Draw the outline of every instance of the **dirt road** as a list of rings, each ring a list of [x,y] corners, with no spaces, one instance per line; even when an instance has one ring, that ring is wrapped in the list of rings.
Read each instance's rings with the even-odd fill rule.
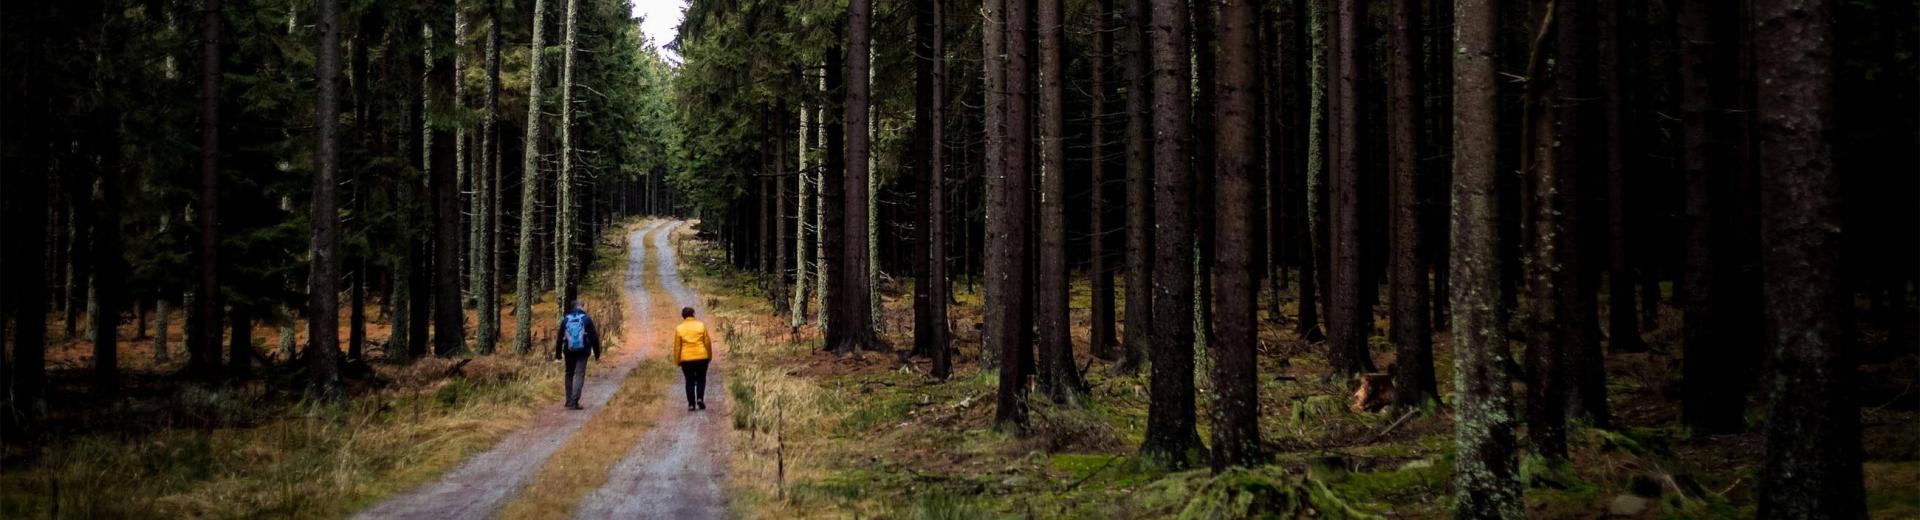
[[[707,410],[696,412],[686,411],[684,388],[676,377],[662,390],[666,395],[654,427],[612,469],[604,486],[590,494],[578,509],[577,518],[647,518],[712,519],[725,517],[725,500],[722,489],[726,477],[728,409],[723,352],[716,352],[706,391]],[[678,273],[669,230],[653,236],[659,285],[681,307],[701,307],[698,297],[684,285]],[[662,359],[666,359],[668,345],[649,345]]]
[[[526,427],[510,435],[490,450],[469,459],[436,481],[392,497],[361,512],[355,518],[372,519],[490,518],[513,499],[555,451],[565,444],[592,415],[599,412],[628,374],[643,357],[639,349],[625,348],[615,353],[608,369],[593,370],[582,392],[582,411],[568,411],[556,405],[541,410]],[[644,286],[647,235],[666,226],[656,221],[645,226],[630,236],[629,256],[624,286],[628,291],[627,319],[647,319],[648,306]]]
[[[725,518],[725,502],[722,491],[727,461],[727,400],[720,353],[716,353],[715,369],[709,374],[706,412],[685,411],[683,387],[677,377],[658,391],[666,393],[659,419],[638,444],[625,449],[609,448],[610,456],[624,451],[624,458],[610,472],[605,484],[585,498],[577,511],[580,518]],[[625,345],[608,362],[592,372],[584,390],[581,411],[566,411],[556,404],[539,412],[526,427],[508,436],[491,450],[472,457],[436,481],[395,496],[362,511],[355,518],[403,519],[486,518],[495,516],[522,491],[550,457],[603,408],[630,371],[644,359],[666,360],[668,345]],[[671,238],[682,222],[653,222],[630,235],[625,287],[625,323],[646,326],[673,326],[678,316],[652,316],[656,298],[670,298],[675,307],[699,307],[699,298],[681,282]],[[653,276],[663,294],[649,294],[647,276]],[[653,254],[652,270],[647,270],[649,249]]]

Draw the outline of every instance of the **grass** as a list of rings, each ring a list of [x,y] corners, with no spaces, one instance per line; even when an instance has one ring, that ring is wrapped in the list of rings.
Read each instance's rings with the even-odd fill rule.
[[[512,354],[503,337],[501,354],[473,358],[455,371],[459,359],[428,358],[405,362],[381,361],[377,349],[368,353],[373,377],[350,380],[348,400],[336,406],[317,406],[301,400],[298,372],[266,368],[256,380],[209,387],[177,382],[168,376],[183,360],[176,347],[172,362],[153,363],[149,341],[123,341],[121,355],[129,384],[124,395],[108,400],[84,395],[85,346],[74,340],[50,350],[54,400],[66,404],[50,411],[33,439],[9,438],[0,466],[0,518],[75,517],[333,518],[347,515],[377,500],[431,480],[468,457],[488,448],[525,423],[537,406],[551,405],[560,377],[560,365],[547,362],[544,348],[531,355]],[[593,295],[618,286],[615,267],[596,265],[586,291]],[[388,324],[370,309],[369,344],[375,348],[384,344]],[[536,331],[553,328],[552,299],[536,309]],[[613,252],[603,252],[599,258],[618,258],[624,243],[616,240]],[[274,338],[256,337],[255,344],[271,352]],[[184,319],[170,318],[174,342]],[[510,313],[503,322],[505,336],[512,336]],[[131,327],[121,337],[133,338]]]
[[[1055,407],[1036,399],[1033,429],[1025,436],[1002,435],[991,427],[998,374],[978,367],[981,294],[957,283],[952,311],[956,373],[947,381],[931,381],[926,360],[903,362],[891,353],[868,353],[840,360],[820,351],[820,333],[808,326],[794,332],[758,291],[756,275],[731,269],[710,245],[690,243],[684,249],[692,283],[745,342],[735,342],[733,370],[754,375],[733,391],[757,400],[737,432],[732,484],[735,510],[744,518],[1236,518],[1252,516],[1439,518],[1451,516],[1452,424],[1446,407],[1416,415],[1385,434],[1400,414],[1353,412],[1345,384],[1320,380],[1326,366],[1318,347],[1295,336],[1291,312],[1261,324],[1261,425],[1272,457],[1266,466],[1216,475],[1204,470],[1172,472],[1142,464],[1134,457],[1146,420],[1148,378],[1114,373],[1101,361],[1088,372],[1090,392],[1084,408]],[[1751,516],[1763,433],[1698,438],[1670,425],[1677,419],[1677,400],[1661,392],[1671,384],[1676,358],[1657,353],[1610,356],[1607,363],[1616,423],[1613,429],[1576,428],[1570,435],[1573,464],[1556,469],[1535,465],[1527,495],[1530,516],[1589,517],[1602,515],[1613,498],[1638,493],[1654,495],[1649,517],[1728,518]],[[1869,506],[1875,518],[1913,517],[1920,508],[1913,484],[1920,481],[1919,413],[1881,408],[1865,410],[1870,450],[1866,469]],[[880,332],[897,349],[911,344],[911,294],[883,293]],[[1084,363],[1088,320],[1085,279],[1072,286],[1074,336]],[[1444,403],[1451,390],[1452,360],[1448,334],[1435,334],[1435,362]],[[1646,338],[1655,345],[1678,345],[1678,314],[1667,308]],[[764,428],[777,408],[787,414],[776,443]],[[1204,396],[1196,405],[1204,440],[1210,408]],[[1382,344],[1374,349],[1376,366],[1387,367],[1392,349]],[[782,408],[764,404],[774,393],[791,404]],[[1211,386],[1202,373],[1195,380],[1203,397]],[[1387,321],[1378,317],[1375,335],[1384,335]]]

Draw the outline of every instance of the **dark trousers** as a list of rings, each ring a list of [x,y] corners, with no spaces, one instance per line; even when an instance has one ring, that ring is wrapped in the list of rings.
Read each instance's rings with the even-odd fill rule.
[[[688,405],[693,406],[704,401],[704,391],[706,387],[706,375],[710,360],[700,360],[698,361],[687,361],[680,364],[685,382]]]
[[[578,406],[586,377],[586,371],[589,355],[585,353],[576,354],[568,352],[565,356],[565,377],[563,381],[566,397],[566,404]]]

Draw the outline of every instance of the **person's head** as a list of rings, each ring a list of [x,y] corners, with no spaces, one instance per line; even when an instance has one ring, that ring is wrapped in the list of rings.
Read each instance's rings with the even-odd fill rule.
[[[583,299],[573,299],[569,307],[572,310],[580,311],[584,312],[586,310]]]
[[[693,318],[695,315],[695,310],[691,307],[684,307],[681,311],[681,315],[684,319],[689,318]]]

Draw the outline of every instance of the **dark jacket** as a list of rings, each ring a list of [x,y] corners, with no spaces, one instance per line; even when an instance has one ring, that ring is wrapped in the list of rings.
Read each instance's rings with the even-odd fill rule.
[[[597,330],[597,326],[591,318],[587,317],[586,321],[585,342],[594,359],[599,359],[601,352],[601,345],[600,336]],[[568,352],[566,344],[565,331],[565,321],[564,316],[560,321],[555,338],[555,359],[563,359]],[[586,315],[585,311],[580,309],[573,309],[568,312],[568,316],[575,314]]]

